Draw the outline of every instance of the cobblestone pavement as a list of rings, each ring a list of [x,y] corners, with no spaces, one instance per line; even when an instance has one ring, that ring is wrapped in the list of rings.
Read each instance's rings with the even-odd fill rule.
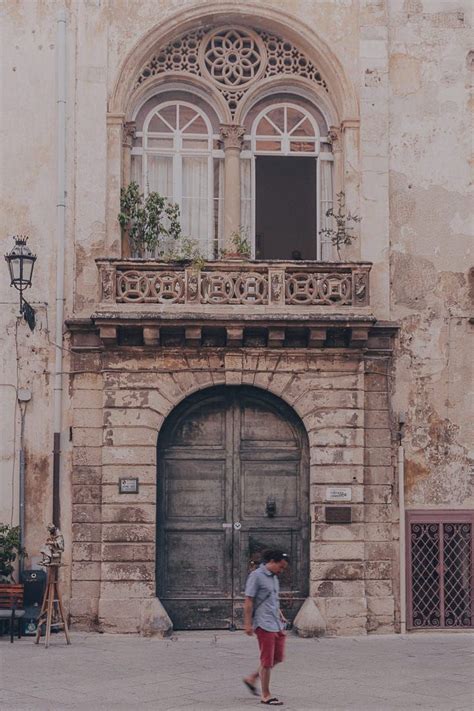
[[[30,637],[10,644],[7,637],[0,638],[0,708],[38,711],[70,709],[97,710],[154,709],[158,711],[248,711],[262,707],[257,698],[250,695],[240,679],[256,665],[256,642],[240,632],[190,632],[177,634],[169,640],[145,639],[134,636],[73,633],[71,646],[66,648],[62,635],[54,635],[49,649],[34,645]],[[433,709],[447,711],[471,711],[474,707],[473,655],[474,635],[469,633],[420,633],[404,636],[379,636],[321,639],[300,639],[292,635],[288,638],[287,661],[275,670],[272,691],[284,700],[287,711],[340,710],[344,711]]]

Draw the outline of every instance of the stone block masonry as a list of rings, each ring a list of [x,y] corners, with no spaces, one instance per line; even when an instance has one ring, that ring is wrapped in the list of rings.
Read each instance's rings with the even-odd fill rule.
[[[149,610],[156,593],[156,446],[162,424],[175,407],[193,393],[221,384],[244,384],[267,390],[288,403],[299,415],[308,434],[310,450],[310,593],[326,623],[327,634],[363,634],[394,629],[392,526],[397,517],[393,502],[392,434],[388,407],[389,357],[370,357],[358,350],[331,352],[313,349],[273,352],[262,349],[179,349],[140,350],[111,348],[101,352],[98,373],[91,359],[91,372],[72,382],[73,404],[73,557],[71,615],[75,626],[119,632],[143,632],[150,627]],[[340,525],[326,524],[325,509],[334,504],[326,500],[328,486],[349,488],[352,523]],[[125,496],[118,493],[119,477],[139,477],[139,493]],[[81,353],[82,370],[86,370],[87,354]]]

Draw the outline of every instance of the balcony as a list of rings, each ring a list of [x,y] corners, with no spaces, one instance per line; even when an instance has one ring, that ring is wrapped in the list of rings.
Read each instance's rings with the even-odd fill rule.
[[[371,264],[366,262],[340,263],[326,263],[309,261],[270,261],[226,260],[204,263],[199,270],[195,266],[141,259],[98,259],[97,263],[100,277],[100,301],[91,318],[68,321],[74,351],[127,346],[212,347],[365,348],[374,333],[375,319],[370,310],[369,279]],[[384,340],[377,342],[385,349]]]
[[[124,260],[98,260],[101,292],[101,309],[117,308],[129,310],[135,305],[150,307],[157,312],[164,310],[175,312],[198,308],[201,313],[209,312],[215,314],[225,308],[238,306],[240,314],[245,309],[291,313],[295,311],[312,310],[317,307],[334,310],[369,306],[369,283],[370,263],[339,263],[230,260],[226,261],[206,262],[201,269],[154,261],[128,259]]]

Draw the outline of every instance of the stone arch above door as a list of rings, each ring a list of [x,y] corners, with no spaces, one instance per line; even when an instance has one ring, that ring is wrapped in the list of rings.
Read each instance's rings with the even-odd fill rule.
[[[246,386],[217,386],[200,392],[183,401],[171,414],[163,425],[158,442],[157,527],[157,593],[177,629],[241,627],[245,582],[250,566],[258,563],[264,548],[282,548],[290,554],[293,564],[282,580],[283,607],[292,619],[309,592],[309,540],[310,536],[308,439],[303,425],[297,415],[283,401],[257,388]]]

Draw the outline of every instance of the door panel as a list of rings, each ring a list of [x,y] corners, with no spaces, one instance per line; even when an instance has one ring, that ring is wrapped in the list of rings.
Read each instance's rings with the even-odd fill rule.
[[[298,516],[298,479],[299,469],[298,462],[266,462],[262,471],[262,461],[242,462],[241,475],[242,518],[265,516],[267,499],[272,499],[275,503],[277,520],[283,518],[294,518]]]
[[[282,548],[292,556],[292,566],[282,580],[283,605],[292,618],[308,593],[308,453],[306,436],[298,419],[284,403],[253,388],[221,386],[192,397],[180,405],[166,423],[158,443],[157,592],[177,629],[218,628],[241,625],[245,583],[252,560],[258,559],[265,548]],[[267,499],[273,500],[276,508],[273,516],[268,516]]]
[[[207,459],[197,459],[193,460],[174,460],[166,461],[165,467],[166,485],[166,516],[168,520],[183,517],[216,518],[223,521],[225,509],[225,461],[220,460],[214,461]]]

